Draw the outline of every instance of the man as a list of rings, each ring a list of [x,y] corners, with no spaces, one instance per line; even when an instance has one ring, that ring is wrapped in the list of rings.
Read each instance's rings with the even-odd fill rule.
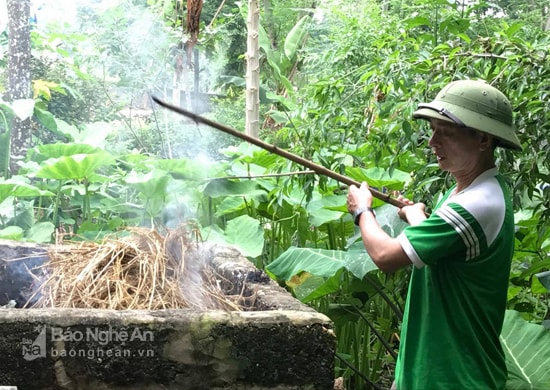
[[[366,250],[381,270],[390,272],[412,264],[413,268],[402,327],[400,345],[393,388],[398,390],[503,389],[507,378],[505,358],[499,339],[504,317],[514,238],[513,210],[508,190],[494,163],[494,149],[498,146],[521,151],[520,142],[515,134],[510,103],[502,93],[485,82],[464,80],[452,82],[442,89],[433,102],[420,105],[412,116],[430,121],[432,133],[429,143],[441,170],[451,173],[457,182],[444,196],[428,218],[425,214],[425,205],[402,199],[405,204],[397,213],[410,224],[399,237],[392,238],[381,229],[371,208],[372,196],[365,182],[359,188],[351,185],[348,196],[348,207],[360,229]]]

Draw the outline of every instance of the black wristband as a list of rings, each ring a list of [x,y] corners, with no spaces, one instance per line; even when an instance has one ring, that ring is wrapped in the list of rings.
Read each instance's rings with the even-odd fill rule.
[[[374,210],[370,207],[360,207],[353,212],[353,217],[355,225],[359,226],[359,222],[361,214],[367,211],[371,212],[376,218],[376,214]]]

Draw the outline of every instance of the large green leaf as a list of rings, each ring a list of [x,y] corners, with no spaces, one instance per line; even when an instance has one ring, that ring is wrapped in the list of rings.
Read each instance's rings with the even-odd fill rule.
[[[49,243],[55,230],[55,225],[50,222],[44,222],[38,223],[33,225],[25,234],[27,242],[28,241],[42,243]]]
[[[291,247],[266,267],[266,271],[279,279],[287,281],[294,279],[290,283],[297,297],[305,302],[335,292],[336,279],[343,269],[347,270],[360,280],[369,272],[378,269],[366,251],[360,237],[359,229],[356,229],[356,233],[349,241],[348,250],[346,251]],[[385,205],[377,209],[377,219],[382,227],[390,236],[396,236],[402,232],[406,225],[398,216],[395,207],[389,205]],[[330,201],[324,205],[331,207],[337,204]],[[305,277],[293,278],[298,275],[303,275],[305,271]]]
[[[310,201],[307,206],[308,213],[312,226],[318,227],[326,223],[339,220],[344,216],[346,210],[345,205],[346,199],[345,195],[331,195]]]
[[[211,164],[206,165],[196,160],[186,159],[164,159],[156,161],[156,166],[165,171],[177,179],[197,181],[201,181],[207,178],[211,174],[212,168]]]
[[[335,250],[291,247],[266,267],[267,270],[278,278],[286,281],[304,271],[317,276],[327,277],[331,277],[340,269],[344,267],[346,252]]]
[[[5,181],[0,181],[0,202],[4,201],[4,200],[10,196],[17,197],[28,197],[51,196],[55,195],[51,192],[46,190],[41,190],[40,188],[19,180],[16,180],[16,177],[14,177]]]
[[[546,271],[538,273],[535,275],[543,286],[549,291],[550,291],[550,271]]]
[[[108,152],[97,152],[93,154],[78,154],[50,159],[46,161],[42,167],[36,174],[36,176],[42,178],[62,180],[67,179],[72,179],[79,180],[86,179],[90,180],[95,174],[98,169],[104,166],[114,163],[114,158]]]
[[[313,275],[329,278],[335,275],[340,269],[345,268],[361,279],[367,273],[378,268],[361,245],[357,244],[347,251],[331,250],[311,248],[303,248],[291,247],[266,267],[266,270],[278,278],[286,281],[303,272],[307,272]]]
[[[294,60],[299,49],[302,47],[307,34],[306,26],[310,19],[311,19],[309,15],[304,15],[296,24],[291,30],[288,34],[285,40],[284,46],[284,50],[285,54],[289,60],[293,61]]]
[[[326,223],[338,220],[345,214],[338,211],[329,210],[324,208],[319,208],[313,213],[309,212],[309,216],[312,226],[319,227]]]
[[[263,190],[258,188],[258,184],[254,181],[250,180],[244,181],[239,181],[223,179],[217,179],[209,182],[204,190],[204,195],[215,198],[222,196],[265,196],[266,192]]]
[[[306,303],[318,298],[337,292],[341,287],[342,274],[343,268],[333,276],[326,279],[321,277],[308,274],[304,281],[296,286],[293,291],[297,299],[298,299],[302,302]]]
[[[258,220],[252,218],[247,215],[244,215],[228,221],[224,236],[227,242],[238,247],[242,254],[249,257],[257,257],[262,254],[264,243],[264,232]]]
[[[166,206],[166,201],[169,194],[168,187],[172,177],[165,171],[157,169],[154,169],[146,173],[141,173],[133,171],[126,177],[126,181],[129,186],[136,189],[140,193],[139,196],[144,205],[144,208],[149,217],[154,217],[160,214]]]
[[[535,390],[550,389],[550,330],[545,329],[542,325],[533,324],[526,321],[522,318],[520,313],[516,311],[507,310],[500,338],[502,344],[506,355],[509,376],[506,388],[512,390],[519,390],[528,389]]]
[[[19,200],[16,205],[15,209],[13,211],[13,215],[11,219],[8,224],[11,225],[17,226],[25,230],[30,229],[36,222],[34,204],[34,200],[27,201],[23,200]]]
[[[172,177],[166,172],[162,170],[155,169],[146,173],[141,173],[133,171],[128,174],[126,178],[126,182],[130,187],[134,188],[143,194],[146,199],[159,198],[165,199],[167,193],[166,189]]]
[[[378,268],[372,260],[366,251],[362,242],[363,241],[358,241],[348,249],[347,254],[345,258],[345,267],[358,278],[361,279],[369,272],[378,269]]]
[[[72,125],[58,118],[54,118],[54,119],[56,123],[58,133],[64,134],[67,137],[71,140],[74,141],[78,140],[82,137],[81,133],[78,128],[74,125]]]
[[[307,272],[313,275],[329,278],[336,274],[339,269],[345,268],[361,280],[369,272],[377,268],[363,246],[358,229],[356,229],[356,234],[350,239],[347,251],[291,247],[266,267],[267,271],[278,278],[286,281],[303,272]],[[394,237],[401,233],[407,225],[397,215],[396,208],[390,205],[385,205],[377,209],[377,219],[382,229]]]
[[[384,204],[376,209],[376,218],[381,227],[386,233],[392,237],[396,237],[409,225],[399,217],[397,213],[398,209],[395,207],[388,204]]]
[[[9,226],[5,228],[0,230],[0,239],[5,239],[18,241],[22,241],[24,232],[23,233],[23,229],[18,226]]]
[[[89,154],[100,153],[103,151],[99,148],[95,147],[88,144],[72,143],[65,144],[61,143],[57,143],[53,144],[46,144],[37,146],[35,149],[40,157],[33,157],[38,162],[46,160],[50,158],[57,158],[65,156],[70,156],[80,154]]]
[[[395,207],[388,204],[383,205],[375,209],[376,214],[376,218],[380,226],[390,237],[396,237],[409,225],[402,220],[398,215]],[[361,241],[361,237],[359,229],[355,229],[355,236],[348,238],[348,247],[350,247],[356,243]]]
[[[243,142],[236,146],[233,146],[220,150],[221,153],[233,159],[233,163],[231,165],[231,169],[235,165],[235,161],[240,161],[249,165],[256,165],[265,168],[271,167],[280,157],[273,153],[246,142]]]
[[[365,181],[372,187],[385,187],[391,190],[393,189],[397,190],[402,189],[404,184],[410,181],[411,177],[408,173],[395,169],[391,173],[386,169],[379,168],[377,167],[365,169],[360,167],[346,167],[346,173],[352,178],[360,182]]]
[[[241,197],[225,197],[222,201],[216,208],[215,214],[217,217],[230,214],[244,210],[246,206],[245,200]]]
[[[46,128],[54,132],[57,132],[57,123],[53,114],[46,109],[41,107],[37,105],[34,110],[34,115],[39,122]]]

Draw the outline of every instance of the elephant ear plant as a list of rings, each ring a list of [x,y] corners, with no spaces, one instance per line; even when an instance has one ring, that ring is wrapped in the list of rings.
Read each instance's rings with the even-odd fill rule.
[[[167,202],[168,190],[167,190],[169,182],[171,178],[165,170],[153,169],[148,172],[144,173],[133,171],[129,173],[125,180],[128,185],[138,191],[138,197],[144,205],[145,216],[150,222],[150,226],[155,226],[154,218],[161,213]]]
[[[100,189],[102,185],[109,182],[110,178],[107,173],[115,165],[115,157],[99,148],[83,144],[50,144],[37,146],[31,154],[33,163],[27,163],[24,168],[28,170],[27,174],[36,180],[43,179],[46,186],[52,186],[51,190],[57,194],[51,207],[51,221],[58,226],[60,221],[59,212],[64,209],[77,210],[66,222],[79,227],[80,231],[89,230],[99,230],[93,228],[92,195]],[[81,204],[75,204],[76,200]]]

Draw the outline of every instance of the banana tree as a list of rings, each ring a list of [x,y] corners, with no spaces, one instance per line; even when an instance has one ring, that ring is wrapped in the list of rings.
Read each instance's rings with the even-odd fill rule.
[[[292,96],[294,89],[292,85],[293,78],[296,73],[300,60],[299,53],[306,43],[308,32],[308,24],[312,18],[308,15],[305,15],[296,23],[286,36],[282,50],[274,49],[272,44],[264,28],[260,26],[260,47],[265,55],[265,60],[268,66],[270,76],[270,80],[274,80],[273,89],[278,96]]]
[[[288,98],[293,96],[294,89],[293,84],[293,78],[295,75],[301,59],[299,55],[307,40],[308,32],[308,25],[311,20],[309,15],[302,16],[288,33],[284,41],[282,49],[274,49],[274,45],[262,24],[260,23],[258,31],[259,45],[264,57],[261,64],[262,68],[263,79],[268,83],[267,88],[268,89],[267,98],[273,101],[278,101],[290,106],[294,105]],[[241,4],[240,11],[245,21],[248,17],[248,9]],[[231,78],[232,82],[236,82],[236,78]]]

